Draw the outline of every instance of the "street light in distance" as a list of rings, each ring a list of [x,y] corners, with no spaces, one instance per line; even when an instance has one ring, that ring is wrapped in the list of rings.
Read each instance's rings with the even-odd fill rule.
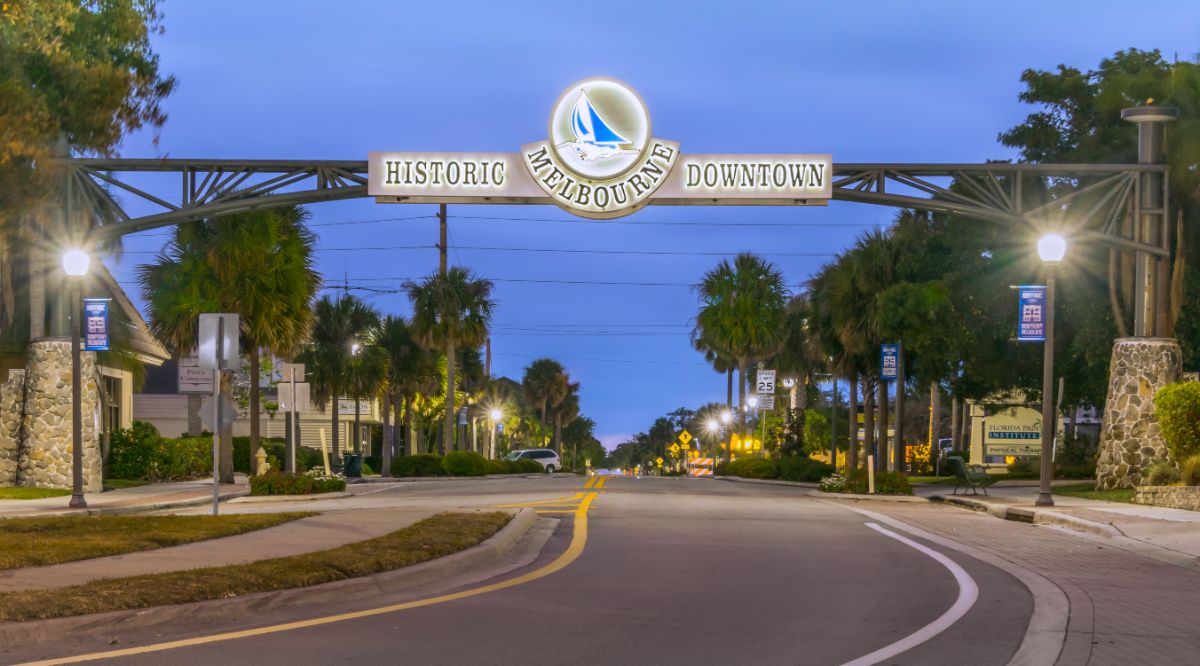
[[[80,285],[90,266],[90,256],[82,249],[69,249],[62,256],[63,270],[70,279],[70,302],[69,317],[71,332],[72,378],[72,493],[68,508],[87,508],[87,503],[84,497],[83,480],[83,455],[82,432],[81,386],[80,313],[82,305]]]

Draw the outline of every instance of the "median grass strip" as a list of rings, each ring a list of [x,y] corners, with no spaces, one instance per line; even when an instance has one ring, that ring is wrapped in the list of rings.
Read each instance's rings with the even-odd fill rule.
[[[83,585],[57,589],[0,593],[0,621],[25,621],[205,601],[255,593],[309,586],[390,571],[454,553],[478,544],[498,532],[511,518],[505,512],[441,513],[384,536],[323,551],[244,564],[122,578],[96,580]]]
[[[1136,492],[1134,488],[1124,488],[1105,490],[1096,490],[1093,482],[1084,483],[1053,487],[1051,491],[1055,494],[1098,500],[1114,502],[1133,503]]]
[[[239,534],[274,526],[314,514],[302,512],[215,516],[81,516],[13,518],[0,521],[0,570],[49,565],[161,548]]]
[[[14,487],[2,487],[0,490],[0,500],[22,500],[39,499],[53,497],[67,496],[71,494],[71,491],[66,489],[48,488]]]

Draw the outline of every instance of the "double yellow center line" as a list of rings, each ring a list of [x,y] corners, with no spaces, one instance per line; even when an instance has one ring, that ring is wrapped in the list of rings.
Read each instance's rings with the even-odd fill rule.
[[[584,486],[585,489],[593,489],[598,490],[603,488],[608,480],[608,476],[593,476],[588,479]]]

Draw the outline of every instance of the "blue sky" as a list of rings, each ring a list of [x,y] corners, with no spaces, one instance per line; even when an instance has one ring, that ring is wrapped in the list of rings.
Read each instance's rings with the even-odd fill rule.
[[[995,138],[1030,111],[1017,102],[1021,70],[1069,64],[1087,69],[1117,50],[1136,46],[1191,60],[1200,49],[1200,4],[1193,2],[685,2],[208,2],[166,2],[165,33],[155,39],[163,69],[180,79],[157,148],[145,132],[127,138],[120,155],[211,158],[364,159],[370,150],[508,151],[544,137],[551,105],[567,85],[586,76],[610,76],[629,82],[647,102],[656,136],[681,142],[683,152],[829,152],[836,162],[972,162],[1013,157]],[[698,304],[690,286],[725,254],[760,252],[781,267],[794,288],[868,227],[889,222],[893,210],[836,202],[825,209],[652,207],[613,223],[586,222],[551,207],[451,206],[450,261],[497,281],[493,373],[519,379],[524,366],[541,355],[558,358],[582,386],[582,405],[606,445],[613,446],[676,407],[723,400],[725,382],[692,351],[686,335]],[[319,268],[329,282],[388,288],[437,269],[435,206],[378,204],[365,199],[312,206],[312,220],[320,237]],[[123,282],[164,243],[160,232],[128,236],[124,258],[107,262]],[[482,250],[469,247],[646,251],[683,254],[603,254]],[[407,298],[399,294],[368,297],[385,312],[408,313]],[[426,245],[431,249],[399,251],[341,250],[384,245]],[[538,280],[640,283],[635,285],[568,284]]]

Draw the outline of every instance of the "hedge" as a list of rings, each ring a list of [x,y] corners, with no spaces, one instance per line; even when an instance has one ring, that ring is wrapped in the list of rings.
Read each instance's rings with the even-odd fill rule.
[[[338,477],[328,477],[305,474],[293,474],[289,472],[272,471],[250,478],[250,495],[303,495],[344,491],[346,487],[346,480]]]
[[[790,456],[777,459],[769,459],[753,457],[744,457],[718,466],[718,474],[758,479],[781,479],[791,481],[799,481],[818,482],[822,478],[833,473],[832,466],[810,458],[799,456]]]
[[[1155,414],[1168,448],[1176,462],[1182,461],[1200,453],[1200,382],[1181,382],[1167,385],[1158,390],[1154,398]]]
[[[110,478],[141,479],[152,481],[164,481],[196,478],[212,473],[211,439],[200,437],[173,439],[162,438],[156,427],[144,421],[135,421],[132,428],[114,430],[110,436],[110,449],[108,461]]]
[[[444,456],[441,461],[442,469],[450,476],[483,476],[487,474],[489,467],[487,459],[477,453],[470,451],[451,451]]]
[[[436,454],[429,453],[397,457],[391,462],[391,474],[396,477],[439,476],[445,475],[442,466],[442,457]]]

